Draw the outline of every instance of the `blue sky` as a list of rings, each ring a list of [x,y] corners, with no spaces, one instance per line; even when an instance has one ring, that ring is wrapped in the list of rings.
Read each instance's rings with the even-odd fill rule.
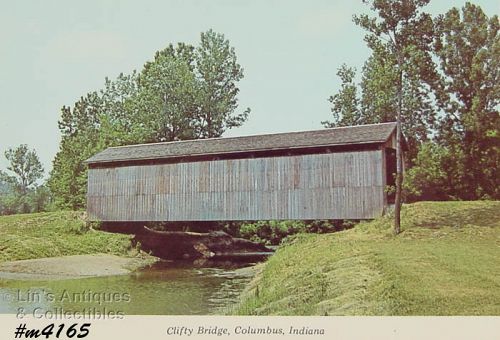
[[[245,77],[240,83],[240,107],[253,109],[249,119],[241,128],[230,130],[224,136],[230,136],[315,129],[321,128],[321,121],[329,118],[330,113],[327,98],[340,87],[335,71],[343,63],[360,68],[369,54],[363,40],[363,31],[352,23],[352,16],[369,9],[360,1],[328,1],[220,0],[120,1],[98,0],[76,1],[49,1],[3,1],[0,18],[0,169],[5,169],[7,163],[3,156],[4,149],[24,143],[36,149],[47,171],[57,150],[60,139],[57,123],[62,105],[72,105],[80,96],[102,87],[106,76],[114,79],[120,72],[129,73],[151,59],[156,51],[179,41],[197,44],[200,33],[211,28],[224,34],[235,48],[239,62],[245,70]],[[465,2],[433,0],[427,10],[434,14],[442,13],[454,6],[462,7]],[[499,13],[500,6],[498,1],[474,0],[489,16]]]

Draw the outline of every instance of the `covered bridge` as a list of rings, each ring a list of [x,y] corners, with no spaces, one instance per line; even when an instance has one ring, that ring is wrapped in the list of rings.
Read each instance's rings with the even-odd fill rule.
[[[375,124],[297,132],[134,145],[108,148],[87,160],[88,174],[87,210],[90,219],[110,222],[121,221],[212,221],[314,219],[371,219],[383,214],[391,199],[385,191],[386,185],[392,183],[395,170],[396,124],[392,123]]]

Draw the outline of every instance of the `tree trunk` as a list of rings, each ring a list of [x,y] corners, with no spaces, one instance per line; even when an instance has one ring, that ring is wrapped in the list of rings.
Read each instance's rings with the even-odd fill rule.
[[[398,95],[397,127],[396,130],[396,161],[397,165],[396,174],[396,183],[394,218],[394,232],[396,235],[400,233],[401,229],[400,224],[401,200],[403,175],[402,162],[401,137],[401,124],[402,102],[402,80],[403,76],[402,71],[402,62],[400,52],[398,55],[398,70],[399,74]]]

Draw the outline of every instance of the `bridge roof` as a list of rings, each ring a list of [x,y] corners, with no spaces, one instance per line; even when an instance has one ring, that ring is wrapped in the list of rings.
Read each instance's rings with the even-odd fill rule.
[[[127,162],[181,158],[186,159],[199,156],[211,156],[246,153],[314,148],[321,147],[349,145],[361,145],[381,143],[385,143],[396,129],[396,122],[373,124],[323,129],[318,130],[267,134],[236,137],[228,137],[143,144],[114,147],[110,147],[86,160],[86,164],[97,164],[121,162]]]

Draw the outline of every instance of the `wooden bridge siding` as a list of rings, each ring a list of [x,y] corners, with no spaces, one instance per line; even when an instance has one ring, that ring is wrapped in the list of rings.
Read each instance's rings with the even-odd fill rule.
[[[145,165],[89,169],[88,196],[88,211],[91,218],[107,221],[177,221],[200,220],[256,220],[279,219],[364,219],[379,216],[383,211],[384,199],[383,150],[364,151],[276,157],[206,161],[169,164]]]

